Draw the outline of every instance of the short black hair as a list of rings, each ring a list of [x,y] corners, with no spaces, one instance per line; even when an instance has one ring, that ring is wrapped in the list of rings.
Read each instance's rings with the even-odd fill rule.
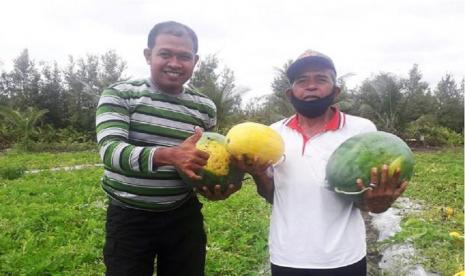
[[[147,44],[148,48],[152,49],[155,45],[155,40],[158,35],[163,34],[169,34],[180,37],[186,35],[192,40],[194,53],[197,53],[198,49],[198,41],[197,36],[193,30],[187,26],[178,22],[172,21],[165,21],[167,22],[162,22],[155,25],[151,30],[148,36],[148,40]]]

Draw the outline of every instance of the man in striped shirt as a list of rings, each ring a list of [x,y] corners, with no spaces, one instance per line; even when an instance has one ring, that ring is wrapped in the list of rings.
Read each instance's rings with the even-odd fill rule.
[[[179,171],[194,179],[200,179],[198,172],[208,161],[208,154],[195,148],[195,144],[200,138],[203,129],[211,129],[216,123],[216,106],[206,96],[182,87],[190,78],[198,58],[197,52],[198,48],[197,36],[190,28],[180,23],[170,21],[154,25],[148,37],[148,47],[143,51],[151,72],[149,79],[134,80],[117,83],[104,90],[98,104],[96,118],[97,137],[101,158],[105,166],[102,187],[108,196],[110,201],[107,212],[106,239],[104,250],[104,260],[107,270],[107,275],[152,275],[154,270],[154,259],[157,258],[157,275],[204,275],[206,237],[203,227],[203,217],[200,210],[201,204],[192,190],[180,179]],[[218,186],[213,193],[202,191],[203,195],[212,200],[224,199],[237,190],[240,185],[230,185],[227,191],[222,194]]]

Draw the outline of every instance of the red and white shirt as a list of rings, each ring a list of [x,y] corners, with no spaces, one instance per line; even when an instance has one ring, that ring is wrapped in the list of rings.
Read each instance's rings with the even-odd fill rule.
[[[325,184],[325,169],[329,158],[339,145],[352,136],[365,132],[376,131],[375,125],[370,120],[345,114],[334,108],[333,116],[321,133],[309,138],[304,135],[298,124],[298,119],[297,115],[270,125],[282,136],[285,146],[285,158],[273,167],[274,188],[274,196],[269,237],[270,257],[273,264],[286,267],[301,268],[323,269],[343,267],[359,261],[366,255],[366,243],[365,226],[360,211],[352,203],[342,199]]]

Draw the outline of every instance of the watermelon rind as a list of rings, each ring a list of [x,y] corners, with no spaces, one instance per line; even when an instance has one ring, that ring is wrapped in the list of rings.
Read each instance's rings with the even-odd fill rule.
[[[204,132],[198,142],[196,143],[196,147],[200,150],[208,152],[210,156],[206,166],[198,173],[203,178],[199,180],[192,179],[179,170],[179,173],[184,182],[192,188],[201,188],[206,186],[212,193],[215,185],[220,185],[222,192],[226,191],[230,183],[231,184],[240,184],[243,176],[243,174],[231,164],[230,155],[226,149],[226,137],[220,134],[212,132]]]
[[[333,153],[329,159],[326,168],[326,180],[329,185],[335,192],[348,199],[355,201],[359,201],[362,197],[362,193],[369,189],[371,168],[377,167],[379,173],[383,164],[389,165],[389,177],[391,177],[397,168],[400,168],[400,181],[406,180],[410,180],[413,175],[414,169],[414,157],[412,152],[408,146],[402,139],[391,133],[380,131],[375,131],[356,135],[343,142]],[[361,178],[366,188],[360,191],[356,184],[357,178]]]

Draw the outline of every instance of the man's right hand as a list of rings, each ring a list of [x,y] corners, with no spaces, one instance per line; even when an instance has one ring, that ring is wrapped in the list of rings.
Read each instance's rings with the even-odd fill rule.
[[[234,165],[242,171],[248,173],[253,176],[261,176],[266,175],[266,172],[268,168],[272,165],[272,161],[261,162],[257,156],[255,156],[251,159],[246,159],[248,158],[241,156],[237,156],[239,157],[232,157],[232,162],[233,160]]]
[[[202,170],[202,167],[206,165],[209,157],[209,154],[196,148],[196,143],[201,137],[203,132],[201,128],[197,127],[193,135],[187,138],[184,142],[177,146],[166,148],[160,148],[155,152],[154,163],[156,166],[171,165],[175,166],[180,171],[184,173],[188,177],[195,180],[198,180],[202,178],[198,173]]]
[[[269,203],[273,204],[274,190],[274,186],[273,177],[268,175],[267,170],[271,167],[273,162],[271,160],[263,162],[262,163],[256,155],[252,159],[248,159],[242,156],[237,157],[232,159],[236,167],[242,171],[248,173],[252,176],[257,187],[258,194],[265,198]]]

